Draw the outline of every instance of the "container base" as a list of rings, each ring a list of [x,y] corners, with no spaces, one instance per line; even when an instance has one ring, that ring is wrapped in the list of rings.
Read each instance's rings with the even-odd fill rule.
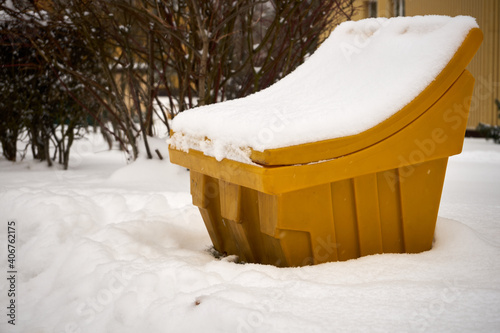
[[[418,164],[352,178],[276,195],[268,194],[220,180],[191,170],[191,191],[194,203],[199,209],[216,250],[222,253],[235,254],[244,262],[270,264],[282,267],[301,266],[341,260],[347,260],[378,253],[417,253],[431,249],[447,162],[447,157]]]

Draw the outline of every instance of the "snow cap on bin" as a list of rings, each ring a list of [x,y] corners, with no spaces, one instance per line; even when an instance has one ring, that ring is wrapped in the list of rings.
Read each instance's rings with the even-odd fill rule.
[[[172,147],[179,150],[195,149],[221,160],[225,158],[247,163],[253,163],[250,157],[253,151],[261,152],[268,150],[357,135],[373,127],[394,115],[413,100],[432,83],[450,61],[471,30],[478,27],[474,18],[466,16],[418,16],[414,17],[376,18],[345,22],[339,25],[308,60],[285,78],[268,88],[244,98],[200,107],[185,111],[175,118],[172,126],[174,133],[170,141]]]

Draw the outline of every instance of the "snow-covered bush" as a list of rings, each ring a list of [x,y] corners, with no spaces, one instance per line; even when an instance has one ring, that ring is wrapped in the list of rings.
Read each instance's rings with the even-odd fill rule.
[[[350,19],[354,11],[353,0],[300,1],[274,0],[201,1],[191,0],[170,1],[166,0],[50,0],[50,13],[33,8],[31,12],[0,2],[0,10],[20,27],[16,34],[4,28],[4,41],[21,41],[4,43],[12,59],[17,57],[13,50],[21,44],[36,62],[27,57],[27,67],[18,75],[6,70],[4,74],[18,85],[11,84],[7,91],[23,95],[20,101],[30,101],[30,106],[37,104],[37,113],[32,113],[29,124],[43,124],[39,130],[29,132],[35,157],[49,161],[49,142],[54,140],[57,152],[66,166],[72,138],[54,139],[56,124],[73,124],[66,115],[58,115],[54,108],[64,106],[79,125],[85,114],[95,121],[109,141],[114,140],[134,159],[139,155],[138,144],[143,142],[148,159],[153,157],[148,143],[148,136],[170,133],[169,122],[178,112],[200,105],[209,104],[245,96],[267,87],[292,71],[315,51],[326,31],[339,22]],[[27,111],[25,105],[16,108],[3,107],[4,126],[10,130],[3,130],[4,155],[12,160],[11,148],[24,128],[17,129],[11,122],[16,123],[17,110],[23,110],[23,118]],[[153,118],[164,125],[160,133],[154,131]],[[35,81],[42,77],[45,86],[38,88]],[[28,71],[33,77],[34,82],[26,81]],[[28,33],[22,33],[25,25],[31,26]],[[73,133],[66,128],[62,133]],[[161,92],[167,97],[160,100]]]
[[[60,51],[83,73],[90,75],[96,72],[93,56],[81,43],[72,26],[55,23],[43,12],[1,12],[0,29],[0,96],[0,140],[2,144],[3,154],[8,160],[17,160],[17,143],[21,135],[27,141],[26,150],[29,146],[35,159],[47,161],[50,166],[54,160],[68,168],[70,149],[73,141],[87,125],[87,114],[84,108],[95,108],[98,104],[91,98],[78,80],[59,69],[55,63],[56,59],[46,57],[42,50],[62,48]],[[80,104],[85,99],[86,105]]]
[[[169,122],[178,112],[197,106],[245,96],[269,86],[296,68],[316,49],[325,31],[337,23],[350,18],[354,11],[353,0],[301,1],[277,0],[200,1],[190,0],[169,1],[165,0],[96,0],[84,3],[74,0],[53,0],[53,8],[74,23],[89,46],[98,54],[98,61],[107,82],[104,86],[95,84],[87,78],[82,78],[85,85],[97,93],[107,95],[102,101],[111,121],[105,123],[107,131],[120,141],[121,148],[128,151],[131,158],[135,159],[139,152],[137,144],[143,141],[148,159],[152,157],[148,144],[148,136],[154,135],[153,118],[164,124],[163,135],[170,133]],[[95,42],[96,33],[103,35],[102,42]],[[160,101],[159,97],[162,92],[166,96]]]

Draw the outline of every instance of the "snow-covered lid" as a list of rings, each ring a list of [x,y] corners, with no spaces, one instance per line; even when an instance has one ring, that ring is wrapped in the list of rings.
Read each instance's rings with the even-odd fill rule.
[[[338,26],[311,57],[293,72],[272,86],[245,98],[209,105],[188,110],[175,117],[172,126],[174,134],[170,140],[171,147],[180,150],[196,149],[219,160],[226,158],[252,164],[250,157],[252,151],[261,151],[350,136],[364,132],[389,118],[408,104],[426,88],[446,66],[466,37],[471,29],[478,27],[474,18],[465,16],[452,17],[444,16],[418,16],[414,17],[378,18],[344,22]]]

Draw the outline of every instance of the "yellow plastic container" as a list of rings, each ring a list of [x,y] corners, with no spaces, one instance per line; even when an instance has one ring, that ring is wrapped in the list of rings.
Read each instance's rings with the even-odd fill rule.
[[[474,82],[473,77],[465,68],[476,52],[482,40],[481,30],[473,28],[450,62],[432,83],[414,100],[387,120],[368,130],[357,135],[261,152],[253,151],[251,157],[259,166],[228,160],[219,161],[196,150],[185,152],[170,148],[170,161],[190,169],[193,204],[198,206],[215,248],[222,253],[238,255],[242,261],[280,266],[300,266],[340,260],[346,260],[377,253],[417,253],[431,249],[448,157],[461,152]]]

